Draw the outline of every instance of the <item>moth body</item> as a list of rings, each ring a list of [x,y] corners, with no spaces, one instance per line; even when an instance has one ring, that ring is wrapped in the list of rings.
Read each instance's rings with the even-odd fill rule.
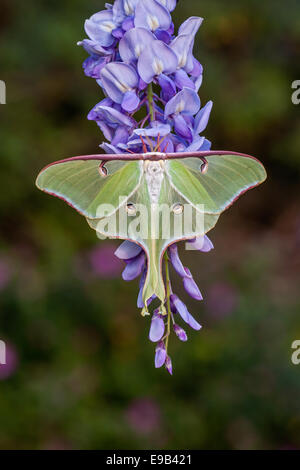
[[[144,170],[146,178],[149,193],[150,197],[152,203],[158,203],[162,184],[165,174],[165,164],[163,160],[157,161],[148,161],[150,160],[144,162]]]

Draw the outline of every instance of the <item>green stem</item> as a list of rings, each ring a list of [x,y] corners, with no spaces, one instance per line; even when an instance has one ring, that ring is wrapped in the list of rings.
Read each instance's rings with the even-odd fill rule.
[[[155,121],[155,112],[154,107],[153,90],[151,82],[148,86],[147,92],[149,108],[150,115],[151,121]]]
[[[168,345],[170,333],[171,310],[170,301],[170,297],[171,293],[170,288],[170,281],[169,266],[168,261],[169,261],[167,252],[166,254],[165,252],[165,263],[166,283],[167,305],[167,313],[168,317],[167,324],[167,332],[165,345],[167,353],[168,351]]]

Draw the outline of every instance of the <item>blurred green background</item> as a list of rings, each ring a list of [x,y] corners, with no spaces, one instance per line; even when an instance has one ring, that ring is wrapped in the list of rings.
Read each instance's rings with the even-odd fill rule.
[[[298,1],[246,0],[181,0],[175,12],[176,27],[188,16],[197,15],[206,18],[197,37],[195,54],[204,66],[205,76],[200,93],[203,104],[213,98],[214,108],[206,134],[215,149],[230,149],[255,155],[262,160],[268,171],[268,182],[246,195],[222,217],[211,235],[216,250],[208,254],[182,253],[185,262],[195,275],[205,297],[203,303],[190,302],[189,306],[204,327],[201,332],[189,332],[189,343],[183,344],[172,337],[170,347],[174,368],[174,377],[153,367],[154,347],[148,340],[149,319],[142,319],[136,306],[137,282],[125,283],[120,278],[122,265],[111,256],[116,245],[113,241],[99,242],[82,217],[61,201],[41,193],[33,186],[37,173],[47,163],[65,157],[96,152],[102,137],[96,125],[86,120],[87,112],[103,97],[95,81],[84,76],[81,65],[87,54],[75,44],[84,37],[83,20],[103,8],[105,2],[93,0],[1,0],[0,35],[0,78],[7,84],[7,104],[0,107],[1,168],[0,309],[0,338],[8,343],[8,364],[0,367],[0,449],[182,449],[300,449],[300,367],[291,363],[291,343],[300,337],[300,201],[299,197],[300,149],[300,106],[293,105],[291,83],[299,78],[300,6]],[[176,293],[188,300],[175,278]]]

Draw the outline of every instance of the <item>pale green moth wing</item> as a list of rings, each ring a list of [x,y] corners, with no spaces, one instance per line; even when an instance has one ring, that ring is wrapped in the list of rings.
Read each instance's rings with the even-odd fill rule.
[[[47,193],[58,197],[65,201],[83,215],[90,218],[102,217],[114,212],[118,208],[120,203],[125,203],[127,198],[137,189],[141,182],[142,171],[139,161],[128,162],[130,163],[117,161],[105,162],[105,168],[101,172],[100,167],[102,162],[100,158],[96,159],[80,159],[80,157],[73,158],[53,163],[41,171],[37,178],[36,183],[38,188]]]
[[[225,153],[220,154],[211,152],[205,158],[207,162],[204,173],[200,171],[204,166],[199,158],[188,158],[182,161],[176,160],[172,161],[168,160],[167,170],[171,184],[175,189],[193,205],[203,205],[203,212],[213,214],[220,214],[230,206],[240,196],[248,190],[262,183],[266,178],[266,172],[262,164],[254,158],[246,155]]]
[[[164,303],[165,291],[162,273],[162,261],[163,255],[168,246],[177,241],[184,240],[189,240],[205,234],[214,227],[220,214],[203,214],[191,206],[188,201],[171,186],[168,176],[162,179],[158,201],[154,203],[149,194],[147,179],[144,173],[141,184],[128,200],[130,211],[127,206],[121,206],[113,215],[100,219],[87,219],[90,226],[95,230],[100,238],[114,238],[127,239],[137,243],[144,249],[148,262],[148,268],[143,295],[144,303],[154,294]]]

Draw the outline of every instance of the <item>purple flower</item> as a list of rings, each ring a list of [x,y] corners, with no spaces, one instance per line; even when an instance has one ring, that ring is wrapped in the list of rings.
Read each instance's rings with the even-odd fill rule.
[[[124,9],[124,1],[122,0],[115,0],[113,6],[112,6],[108,4],[106,5],[110,7],[109,9],[112,9],[113,17],[113,21],[117,24],[121,24],[126,18],[126,13]]]
[[[83,46],[86,51],[95,58],[96,57],[111,56],[113,52],[113,48],[110,47],[106,48],[103,47],[96,41],[91,40],[87,39],[82,40],[84,41],[79,41],[76,45]]]
[[[185,277],[186,275],[185,269],[179,257],[178,253],[178,249],[176,244],[172,244],[168,249],[168,253],[172,264],[177,273],[182,277]]]
[[[100,46],[107,47],[111,46],[114,43],[115,39],[112,34],[113,30],[117,28],[118,25],[113,21],[113,12],[110,10],[105,10],[97,13],[93,15],[90,19],[86,20],[85,25],[85,31],[92,41],[99,43]]]
[[[145,266],[145,256],[144,252],[142,252],[134,258],[130,259],[131,260],[126,260],[126,266],[122,274],[123,279],[126,281],[131,281],[135,279],[142,274],[143,270]]]
[[[152,123],[151,121],[150,127],[145,129],[137,129],[133,131],[135,135],[147,136],[152,137],[157,137],[159,134],[161,138],[171,133],[171,128],[169,124],[163,124],[157,121],[153,121]]]
[[[100,75],[102,86],[109,97],[115,102],[121,105],[124,110],[130,112],[134,111],[138,106],[140,101],[136,93],[139,82],[139,77],[134,68],[121,62],[115,62],[107,65],[102,69]]]
[[[169,373],[171,375],[173,375],[173,371],[171,358],[168,356],[167,356],[165,361],[165,365],[166,369]]]
[[[193,81],[183,69],[179,69],[181,70],[177,70],[175,74],[174,79],[175,82],[177,87],[181,90],[184,88],[190,88],[193,90],[195,90],[195,84]]]
[[[158,29],[167,30],[170,28],[172,20],[169,11],[161,4],[154,0],[139,0],[136,6],[134,23],[136,27],[140,27],[148,29],[154,31]]]
[[[200,301],[203,300],[202,294],[201,293],[197,285],[194,280],[192,275],[189,269],[184,267],[186,275],[187,276],[183,277],[183,281],[184,287],[188,294],[193,298]]]
[[[152,317],[151,325],[150,329],[149,336],[150,341],[155,342],[157,342],[161,340],[164,334],[165,328],[165,324],[163,318],[163,316],[156,311],[155,311]]]
[[[211,251],[214,247],[213,244],[206,234],[205,236],[199,237],[196,238],[186,243],[186,249],[189,250],[198,250],[203,252],[207,252]]]
[[[120,259],[125,260],[129,260],[134,258],[139,255],[142,251],[142,249],[138,244],[125,240],[118,248],[115,252],[114,255]]]
[[[179,257],[178,253],[178,249],[176,244],[174,244],[169,247],[168,251],[171,262],[174,268],[178,274],[182,277],[185,290],[189,293],[188,294],[196,300],[203,300],[202,295],[197,285],[194,280],[192,275],[188,268],[184,267]]]
[[[105,57],[99,57],[95,59],[95,58],[91,56],[91,57],[87,58],[83,63],[83,68],[86,75],[87,76],[92,78],[99,79],[100,77],[100,73],[103,67],[108,64],[109,58]]]
[[[186,342],[188,339],[186,332],[179,326],[176,324],[174,324],[173,327],[174,331],[177,336],[181,341]]]
[[[176,55],[169,46],[167,46],[164,42],[157,40],[152,40],[144,49],[140,55],[138,62],[138,71],[140,76],[145,83],[151,83],[154,77],[163,74],[170,74],[176,71],[178,61]]]
[[[200,134],[206,129],[210,115],[212,109],[213,103],[214,102],[210,101],[199,111],[195,118],[194,129],[194,135],[199,134]]]
[[[167,355],[164,342],[160,341],[157,346],[155,352],[155,368],[159,368],[163,366],[165,363]]]
[[[157,79],[159,84],[161,88],[161,97],[166,103],[170,100],[175,96],[177,89],[176,91],[176,86],[174,80],[173,80],[169,77],[163,74],[161,74]]]
[[[200,108],[200,99],[197,93],[191,89],[185,88],[181,91],[173,98],[167,103],[165,110],[165,119],[170,116],[173,115],[185,114],[192,115],[196,114]]]
[[[107,100],[103,100],[92,109],[88,115],[88,120],[95,120],[98,125],[101,129],[106,138],[114,145],[121,143],[127,143],[129,136],[129,129],[134,127],[134,120],[115,109],[109,106],[104,106],[103,103]]]
[[[194,16],[189,18],[180,26],[180,27],[178,31],[178,36],[185,35],[189,35],[193,37],[196,35],[203,21],[203,18]]]
[[[172,11],[176,8],[177,0],[158,0],[156,1],[160,3],[170,11]]]
[[[172,294],[170,298],[174,307],[181,317],[190,327],[196,330],[200,330],[202,328],[200,324],[195,320],[189,312],[186,306],[176,295]]]
[[[125,15],[129,16],[133,16],[135,11],[136,6],[140,0],[121,0],[122,5]]]
[[[178,59],[178,67],[185,70],[186,72],[191,73],[193,72],[195,67],[193,53],[194,39],[197,32],[202,23],[203,19],[199,17],[191,17],[183,23],[179,29],[178,35],[172,42],[170,46],[176,54]]]
[[[190,141],[194,140],[193,139],[193,132],[191,120],[191,117],[199,111],[200,107],[200,99],[197,93],[193,89],[185,88],[177,94],[166,104],[165,111],[165,118],[166,120],[169,116],[174,122],[175,131],[182,137]]]
[[[147,45],[148,45],[155,40],[154,35],[148,30],[144,28],[133,28],[127,32],[121,40],[119,44],[119,52],[122,60],[126,63],[131,63],[136,62]]]

